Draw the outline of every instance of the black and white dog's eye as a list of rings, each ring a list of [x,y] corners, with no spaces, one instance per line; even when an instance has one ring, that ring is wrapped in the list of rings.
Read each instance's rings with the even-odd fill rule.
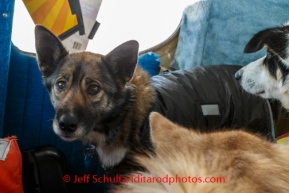
[[[99,86],[94,84],[95,85],[90,85],[88,88],[88,93],[93,95],[97,94],[100,90],[100,87]]]
[[[56,84],[57,89],[61,91],[65,89],[66,87],[66,82],[64,81],[58,81]]]

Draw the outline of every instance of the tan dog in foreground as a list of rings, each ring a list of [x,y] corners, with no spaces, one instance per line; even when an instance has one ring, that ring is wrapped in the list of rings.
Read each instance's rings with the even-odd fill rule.
[[[130,177],[135,176],[135,180],[123,185],[115,187],[114,193],[138,192],[163,193],[165,192],[188,193],[194,192],[199,193],[258,193],[268,193],[272,192],[285,193],[289,193],[289,147],[277,145],[266,141],[258,137],[243,131],[230,131],[201,134],[194,131],[183,128],[171,122],[157,113],[151,113],[150,117],[151,135],[152,140],[155,147],[156,156],[148,155],[136,155],[133,160],[147,168],[148,172],[132,174]],[[177,180],[185,182],[176,184]]]

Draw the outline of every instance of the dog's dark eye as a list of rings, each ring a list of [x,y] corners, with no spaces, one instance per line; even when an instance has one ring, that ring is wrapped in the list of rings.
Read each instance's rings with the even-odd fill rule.
[[[57,85],[57,89],[61,91],[65,89],[66,87],[66,82],[64,81],[59,81],[58,83],[57,81],[56,87]]]
[[[88,93],[93,95],[96,94],[100,91],[100,87],[97,85],[90,85],[88,88]]]

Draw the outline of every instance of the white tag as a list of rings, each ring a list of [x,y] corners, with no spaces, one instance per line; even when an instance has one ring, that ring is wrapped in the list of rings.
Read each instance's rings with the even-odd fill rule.
[[[218,104],[208,104],[204,105],[201,105],[202,111],[204,116],[213,115],[220,115],[219,107]]]
[[[5,160],[10,149],[11,141],[3,140],[5,139],[0,139],[0,160],[5,161]]]

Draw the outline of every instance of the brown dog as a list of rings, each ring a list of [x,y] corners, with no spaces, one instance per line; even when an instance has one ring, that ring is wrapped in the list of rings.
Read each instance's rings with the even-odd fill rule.
[[[96,146],[96,151],[102,164],[107,167],[114,166],[120,162],[131,148],[139,145],[139,128],[141,127],[155,97],[155,92],[150,82],[148,74],[140,68],[136,68],[138,55],[138,43],[135,41],[129,41],[119,46],[105,56],[88,52],[84,52],[69,54],[64,47],[58,38],[48,30],[42,26],[36,26],[35,30],[36,48],[38,64],[43,76],[43,81],[49,92],[51,101],[56,113],[53,123],[53,129],[55,133],[63,139],[69,141],[80,139]]]
[[[202,134],[180,127],[157,113],[151,113],[150,117],[151,133],[151,138],[155,147],[156,157],[149,153],[136,155],[132,158],[139,164],[147,168],[147,172],[137,173],[128,176],[127,181],[123,181],[129,183],[116,188],[113,192],[116,193],[138,192],[163,193],[189,193],[193,192],[208,193],[271,193],[275,192],[282,193],[289,193],[289,147],[277,145],[266,141],[256,136],[243,131],[225,131],[206,134]]]

